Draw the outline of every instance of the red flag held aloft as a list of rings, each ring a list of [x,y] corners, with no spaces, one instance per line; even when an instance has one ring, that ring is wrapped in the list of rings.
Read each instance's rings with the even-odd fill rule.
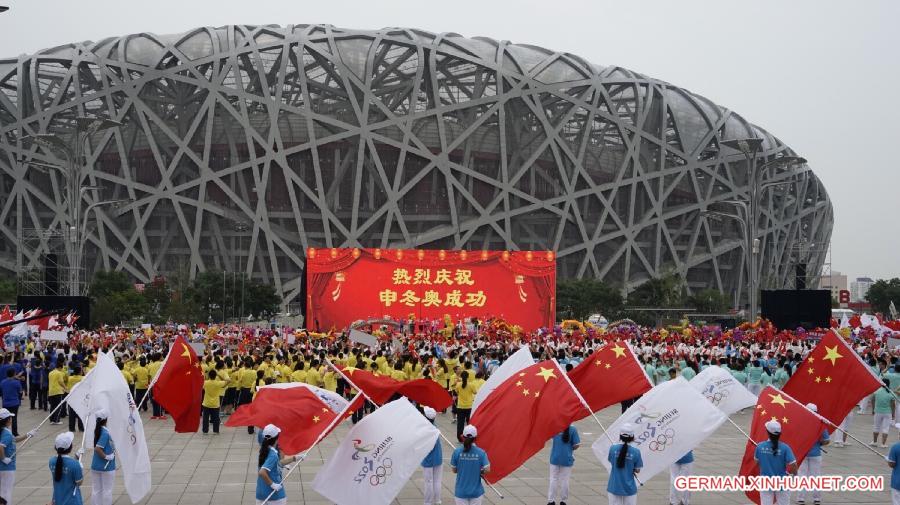
[[[814,444],[821,436],[827,425],[823,419],[807,409],[804,403],[779,390],[770,386],[761,391],[751,422],[750,436],[755,443],[765,442],[769,437],[764,424],[772,419],[778,421],[782,427],[780,441],[789,446],[794,454],[799,465]],[[748,440],[745,450],[739,474],[743,476],[758,476],[760,471],[758,464],[754,459],[756,444]],[[745,493],[749,499],[758,504],[760,503],[759,493],[754,491]]]
[[[349,404],[334,393],[331,401],[326,401],[329,397],[323,397],[316,393],[321,390],[304,384],[291,383],[268,387],[261,387],[251,403],[240,407],[225,421],[225,426],[233,427],[244,426],[255,426],[262,427],[268,424],[274,424],[282,430],[279,439],[279,444],[287,454],[298,454],[310,448],[320,436],[324,437],[329,426],[336,427],[342,419],[332,423],[340,414],[345,418],[363,405],[364,399],[360,394]]]
[[[817,405],[819,415],[838,425],[860,401],[883,385],[881,381],[862,360],[843,338],[834,331],[828,331],[797,369],[785,385],[783,391],[803,403],[813,403]]]
[[[569,372],[569,376],[575,386],[581,393],[591,408],[595,412],[609,406],[641,395],[651,389],[652,385],[644,370],[627,344],[618,341],[600,348]],[[588,416],[588,412],[584,409],[582,418]]]
[[[430,379],[420,379],[401,381],[386,376],[376,375],[371,372],[353,367],[341,367],[341,371],[348,377],[353,384],[361,390],[378,405],[382,405],[391,399],[394,394],[399,394],[422,405],[431,407],[438,411],[442,411],[452,406],[452,399],[447,391],[436,382]]]
[[[152,391],[153,398],[172,415],[175,425],[175,431],[179,433],[197,432],[199,427],[204,379],[200,362],[194,350],[183,337],[179,335],[174,342],[153,386]]]
[[[584,416],[586,409],[557,365],[551,361],[544,361],[518,371],[502,383],[482,402],[469,422],[479,430],[476,444],[489,454],[491,471],[484,476],[488,482],[495,483],[512,472],[545,446],[546,441],[562,431],[574,421]]]

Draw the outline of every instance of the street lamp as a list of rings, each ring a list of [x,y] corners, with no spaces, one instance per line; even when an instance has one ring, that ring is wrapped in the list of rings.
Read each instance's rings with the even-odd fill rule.
[[[108,119],[92,117],[76,117],[75,122],[75,131],[68,141],[55,134],[40,134],[21,138],[30,140],[36,145],[48,151],[53,151],[63,155],[66,160],[66,168],[37,162],[27,162],[43,169],[51,168],[58,170],[65,180],[65,196],[67,204],[67,220],[69,224],[69,239],[66,246],[69,265],[69,294],[73,296],[82,294],[80,275],[80,252],[83,247],[83,231],[80,225],[86,212],[82,209],[84,192],[99,188],[95,186],[82,186],[86,168],[83,156],[86,144],[94,134],[108,129],[122,126],[122,123]],[[96,202],[102,204],[112,202]]]
[[[743,139],[731,139],[723,141],[723,145],[740,152],[745,158],[748,166],[748,177],[749,197],[747,202],[737,201],[720,202],[739,206],[743,209],[746,222],[747,258],[749,268],[748,285],[750,292],[748,301],[750,310],[749,319],[751,323],[756,319],[758,310],[756,300],[757,284],[757,264],[756,257],[759,252],[759,241],[757,237],[758,205],[760,191],[777,185],[789,183],[791,181],[767,181],[761,185],[760,177],[764,175],[768,169],[778,166],[789,167],[806,163],[805,158],[793,156],[782,156],[769,161],[757,167],[757,158],[764,140],[760,138],[745,138]]]

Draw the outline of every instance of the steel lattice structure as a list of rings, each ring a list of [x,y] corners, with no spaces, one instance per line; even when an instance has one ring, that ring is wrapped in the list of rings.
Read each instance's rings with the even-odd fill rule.
[[[21,140],[30,134],[71,132],[75,116],[101,116],[124,122],[126,126],[93,136],[86,147],[87,184],[104,188],[99,194],[88,190],[84,198],[127,198],[132,202],[122,209],[94,212],[88,231],[88,269],[123,269],[142,282],[175,271],[197,272],[210,269],[244,272],[275,285],[287,303],[298,302],[305,251],[310,246],[545,249],[557,251],[561,278],[595,276],[630,288],[669,270],[683,276],[691,289],[714,287],[734,296],[743,291],[746,274],[743,234],[738,223],[704,220],[699,212],[721,201],[748,198],[748,179],[745,159],[719,145],[724,139],[763,137],[761,162],[794,153],[776,138],[733,113],[679,87],[621,68],[596,66],[572,54],[489,39],[394,28],[371,31],[344,30],[327,25],[203,27],[180,35],[159,36],[145,33],[67,45],[0,62],[0,234],[0,266],[12,270],[40,263],[40,244],[26,249],[18,266],[14,258],[24,230],[44,230],[67,225],[57,174],[29,169],[28,162],[62,163],[55,154]],[[808,248],[808,258],[791,258],[801,244],[829,242],[833,211],[823,185],[806,165],[768,174],[790,182],[762,193],[758,221],[762,286],[783,287],[792,283],[794,262],[803,261],[816,273],[824,262],[824,248]]]

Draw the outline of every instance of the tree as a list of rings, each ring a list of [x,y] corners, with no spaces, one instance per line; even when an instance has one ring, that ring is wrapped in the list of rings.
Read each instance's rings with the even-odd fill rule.
[[[16,280],[11,278],[0,279],[0,303],[9,304],[15,304],[17,300],[17,289]]]
[[[673,272],[659,277],[653,278],[640,285],[628,295],[628,305],[635,307],[673,308],[682,304],[683,294],[683,282],[681,277]]]
[[[703,289],[688,297],[686,301],[688,306],[695,309],[698,313],[705,314],[720,314],[726,312],[729,306],[729,302],[726,296],[716,289]]]
[[[900,278],[893,278],[889,280],[881,279],[875,282],[870,288],[867,293],[866,298],[871,305],[874,312],[879,312],[885,314],[889,313],[889,307],[892,300],[900,310]]]
[[[97,271],[90,285],[91,311],[92,323],[99,326],[104,324],[115,325],[125,322],[130,322],[138,318],[143,318],[148,310],[148,305],[143,295],[138,293],[128,275],[120,271]]]
[[[623,301],[619,288],[596,279],[585,278],[565,280],[557,283],[557,311],[560,318],[568,319],[572,318],[582,320],[593,314],[598,313],[604,314],[608,318],[616,316],[623,306]]]

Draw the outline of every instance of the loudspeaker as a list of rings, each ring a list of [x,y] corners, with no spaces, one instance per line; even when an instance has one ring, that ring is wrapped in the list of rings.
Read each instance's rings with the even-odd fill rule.
[[[830,327],[831,309],[831,295],[830,290],[763,290],[761,294],[761,311],[763,317],[770,320],[777,328],[791,330],[801,326],[808,330],[818,328],[826,328]]]
[[[53,253],[49,253],[44,256],[44,273],[45,295],[51,296],[55,295],[59,292],[58,259],[57,255]]]
[[[23,296],[21,295],[17,297],[17,310],[26,311],[39,308],[45,311],[57,309],[64,311],[64,313],[73,312],[79,317],[74,327],[85,329],[90,329],[91,316],[90,311],[90,301],[89,297],[83,296]]]
[[[802,290],[806,289],[806,281],[807,263],[798,263],[796,266],[795,277],[795,289]]]

